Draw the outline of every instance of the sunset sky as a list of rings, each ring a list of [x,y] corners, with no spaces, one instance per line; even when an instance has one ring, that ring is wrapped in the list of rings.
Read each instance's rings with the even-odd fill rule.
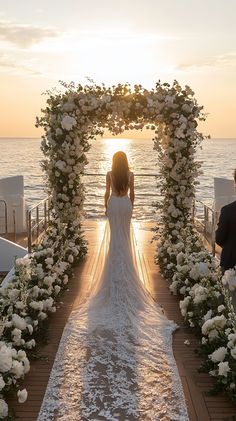
[[[175,78],[182,84],[188,84],[193,88],[199,103],[205,106],[205,111],[209,113],[207,121],[201,128],[205,134],[209,134],[213,137],[236,137],[236,0],[65,0],[20,0],[0,0],[0,82],[1,90],[0,113],[0,136],[29,137],[39,137],[41,133],[34,127],[36,115],[40,115],[40,108],[45,104],[45,97],[40,94],[46,90],[56,85],[59,79],[85,83],[87,75],[99,83],[103,82],[108,85],[120,82],[140,83],[151,89],[157,80],[172,82]]]

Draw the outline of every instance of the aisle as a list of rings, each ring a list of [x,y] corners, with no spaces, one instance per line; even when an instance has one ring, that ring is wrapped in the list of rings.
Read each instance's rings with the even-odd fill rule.
[[[150,230],[151,224],[145,223],[134,223],[138,249],[138,267],[142,278],[155,299],[162,305],[168,318],[173,319],[181,328],[174,333],[173,342],[174,353],[179,370],[187,403],[190,421],[201,421],[230,419],[235,413],[235,406],[229,402],[227,398],[221,397],[207,397],[204,392],[208,389],[213,380],[208,375],[198,374],[197,369],[200,364],[200,360],[194,353],[196,339],[187,329],[182,327],[183,322],[180,312],[177,298],[169,294],[167,282],[161,277],[153,260],[155,245],[149,242],[153,234]],[[102,239],[104,224],[100,222],[86,221],[86,236],[89,242],[89,253],[84,262],[75,269],[75,276],[70,282],[68,291],[64,292],[62,298],[63,302],[59,303],[60,309],[50,318],[48,344],[41,349],[41,359],[36,361],[32,362],[30,371],[23,385],[28,388],[29,396],[28,401],[22,405],[13,402],[19,421],[36,421],[55,356],[63,330],[72,309],[76,308],[82,291],[93,277],[97,276],[102,265],[103,256],[97,252]],[[183,345],[186,339],[190,339],[190,346]]]

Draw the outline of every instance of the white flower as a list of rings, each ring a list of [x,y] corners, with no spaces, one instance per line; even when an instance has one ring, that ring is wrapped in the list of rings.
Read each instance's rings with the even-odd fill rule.
[[[27,400],[28,394],[27,390],[25,389],[21,390],[18,390],[17,394],[18,400],[19,403],[23,403]]]
[[[16,314],[13,314],[12,318],[12,322],[13,326],[14,326],[19,329],[22,330],[26,329],[27,325],[27,324],[24,318],[23,318]]]
[[[223,304],[219,306],[218,307],[218,311],[219,313],[225,310],[225,306]]]
[[[59,136],[63,134],[63,131],[59,128],[57,128],[56,131],[56,135]]]
[[[12,336],[14,341],[16,341],[20,339],[21,339],[21,337],[22,331],[20,329],[16,328],[14,328],[11,333]]]
[[[27,349],[31,349],[35,347],[36,345],[36,343],[34,339],[29,340],[31,341],[27,341],[25,345],[26,345]]]
[[[65,275],[63,279],[63,283],[65,286],[68,282],[68,275]]]
[[[225,285],[227,285],[227,283],[230,290],[231,291],[233,291],[236,287],[236,271],[234,269],[230,269],[226,271],[225,272],[222,278],[222,283]]]
[[[9,289],[8,296],[10,299],[10,300],[14,302],[18,298],[20,294],[20,290],[18,289]]]
[[[219,370],[218,373],[221,376],[227,377],[227,373],[232,370],[230,369],[229,364],[228,362],[220,362],[218,365]]]
[[[220,347],[211,354],[209,356],[213,362],[220,362],[224,360],[227,353],[227,348],[223,347]]]
[[[175,295],[177,295],[178,289],[178,283],[179,285],[178,281],[173,281],[169,287],[170,291]]]
[[[209,310],[208,311],[204,316],[203,318],[204,320],[205,321],[206,321],[210,319],[212,315],[212,310],[211,309]]]
[[[205,321],[205,322],[202,327],[202,331],[203,335],[207,335],[209,332],[211,330],[215,328],[220,329],[220,330],[223,329],[227,321],[224,315],[223,314],[220,316],[216,316],[213,318]]]
[[[43,308],[44,312],[46,310],[50,310],[54,303],[54,301],[52,297],[49,297],[49,298],[43,301]]]
[[[5,386],[5,381],[4,381],[2,376],[0,373],[0,392]]]
[[[29,306],[35,310],[37,310],[41,311],[43,308],[43,302],[41,301],[31,301],[29,305]]]
[[[197,280],[202,277],[206,277],[209,276],[210,272],[209,268],[207,264],[208,263],[202,262],[197,262],[193,267],[191,270],[189,274],[192,279]]]
[[[59,285],[56,285],[54,289],[54,290],[56,294],[56,295],[60,292],[61,288]]]
[[[12,361],[11,348],[7,347],[5,344],[1,346],[0,351],[0,372],[4,373],[10,370],[12,366]]]
[[[188,339],[184,341],[184,344],[188,346],[190,345],[190,341]]]
[[[185,254],[183,252],[179,252],[181,253],[178,253],[176,258],[177,262],[178,265],[182,265],[184,262],[185,258]]]
[[[232,348],[234,349],[231,349],[230,354],[231,352],[231,356],[235,359],[236,359],[236,347]]]
[[[47,314],[43,312],[41,312],[38,314],[38,318],[41,320],[45,320],[43,319],[47,318]]]
[[[46,266],[47,265],[53,265],[54,261],[53,258],[49,257],[45,259]]]
[[[12,366],[11,371],[15,376],[17,378],[21,378],[24,374],[24,367],[22,363],[22,362],[15,360],[14,359]]]
[[[23,350],[19,350],[17,354],[18,360],[22,360],[26,358],[26,352]]]
[[[6,400],[0,399],[0,419],[5,419],[3,418],[7,417],[8,413],[8,406],[6,402],[4,401]]]
[[[209,333],[208,337],[210,341],[214,340],[215,338],[219,337],[219,333],[217,329],[212,329]]]
[[[72,127],[76,125],[77,123],[74,117],[68,116],[69,115],[65,116],[64,116],[61,123],[62,128],[68,131],[69,131],[73,128]]]

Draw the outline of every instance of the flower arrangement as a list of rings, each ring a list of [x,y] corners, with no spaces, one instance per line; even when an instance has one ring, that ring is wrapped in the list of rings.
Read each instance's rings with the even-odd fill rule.
[[[27,399],[27,393],[26,389],[20,390],[20,380],[30,369],[29,358],[33,350],[41,339],[49,314],[56,311],[56,299],[61,290],[66,287],[71,270],[72,265],[85,254],[86,248],[81,248],[80,242],[78,243],[79,234],[67,236],[68,232],[66,226],[57,224],[54,220],[49,227],[40,245],[36,246],[31,256],[15,260],[15,275],[6,287],[0,288],[1,328],[0,355],[0,420],[8,415],[8,406],[5,399],[9,391],[17,391],[18,402],[22,403]]]
[[[41,243],[29,257],[16,262],[15,275],[10,284],[0,290],[0,298],[2,323],[1,348],[9,357],[5,372],[0,365],[0,418],[7,416],[8,411],[5,399],[7,392],[14,387],[17,391],[19,402],[25,400],[27,393],[19,390],[19,380],[29,369],[28,356],[39,340],[40,334],[50,313],[56,311],[56,298],[68,280],[72,265],[86,254],[87,248],[82,229],[84,194],[83,175],[87,160],[86,154],[90,147],[90,142],[107,129],[113,134],[118,134],[126,130],[149,128],[154,131],[154,148],[158,153],[162,179],[161,192],[164,198],[160,205],[162,224],[158,261],[165,276],[170,279],[174,275],[177,264],[177,256],[182,269],[175,281],[183,287],[184,272],[181,260],[185,255],[189,256],[192,251],[199,252],[201,247],[192,227],[191,221],[191,211],[199,165],[195,160],[196,148],[204,137],[197,131],[198,121],[204,118],[201,107],[196,102],[193,91],[186,85],[183,89],[175,80],[172,85],[158,82],[152,90],[148,90],[137,84],[133,89],[127,84],[110,87],[100,86],[93,83],[85,86],[61,83],[62,90],[49,90],[46,107],[35,125],[44,129],[44,133],[41,147],[45,157],[42,164],[46,177],[46,188],[51,197],[51,223]],[[196,301],[205,302],[207,286],[201,287],[193,284],[194,290],[193,305],[197,305]],[[193,267],[193,273],[204,273],[205,267]],[[195,279],[195,284],[199,283],[199,279]]]
[[[215,393],[221,390],[225,391],[232,401],[236,402],[236,318],[231,299],[230,292],[235,289],[235,269],[226,271],[223,277],[217,259],[202,247],[199,251],[196,251],[196,241],[191,252],[192,236],[188,239],[183,236],[179,246],[172,247],[170,256],[167,264],[165,273],[170,273],[171,283],[169,287],[172,293],[181,297],[180,304],[180,310],[187,324],[194,329],[196,334],[200,337],[200,342],[198,350],[199,354],[204,357],[204,361],[200,370],[208,373],[216,379],[212,392]],[[171,273],[169,270],[167,265],[171,265]],[[198,246],[201,244],[199,239]]]

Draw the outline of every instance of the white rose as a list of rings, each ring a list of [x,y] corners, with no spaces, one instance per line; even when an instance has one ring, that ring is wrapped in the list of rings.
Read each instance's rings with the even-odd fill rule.
[[[234,349],[231,349],[230,354],[231,352],[231,356],[235,359],[236,359],[236,347],[232,348]]]
[[[227,373],[232,370],[230,368],[228,362],[220,362],[218,366],[219,369],[218,374],[221,376],[227,377]]]
[[[213,362],[220,362],[224,360],[227,353],[227,348],[223,347],[220,347],[211,354],[209,356]]]
[[[0,372],[4,373],[10,370],[12,366],[12,362],[11,349],[9,348],[5,345],[3,345],[0,349]]]
[[[18,400],[19,403],[23,403],[27,400],[28,394],[27,390],[25,389],[21,390],[18,390],[17,394]]]
[[[6,417],[7,417],[8,413],[8,406],[6,402],[4,401],[6,400],[0,399],[0,418],[2,419]]]
[[[5,381],[4,381],[2,376],[0,373],[0,392],[5,386]]]
[[[24,367],[22,363],[22,362],[15,360],[14,360],[12,365],[11,372],[16,376],[14,377],[19,378],[23,376],[24,372]]]
[[[72,127],[76,125],[77,123],[74,117],[68,116],[69,115],[65,116],[64,116],[61,123],[62,128],[68,131],[69,131],[73,128]]]
[[[73,263],[74,259],[73,255],[69,255],[68,258],[69,263]]]

